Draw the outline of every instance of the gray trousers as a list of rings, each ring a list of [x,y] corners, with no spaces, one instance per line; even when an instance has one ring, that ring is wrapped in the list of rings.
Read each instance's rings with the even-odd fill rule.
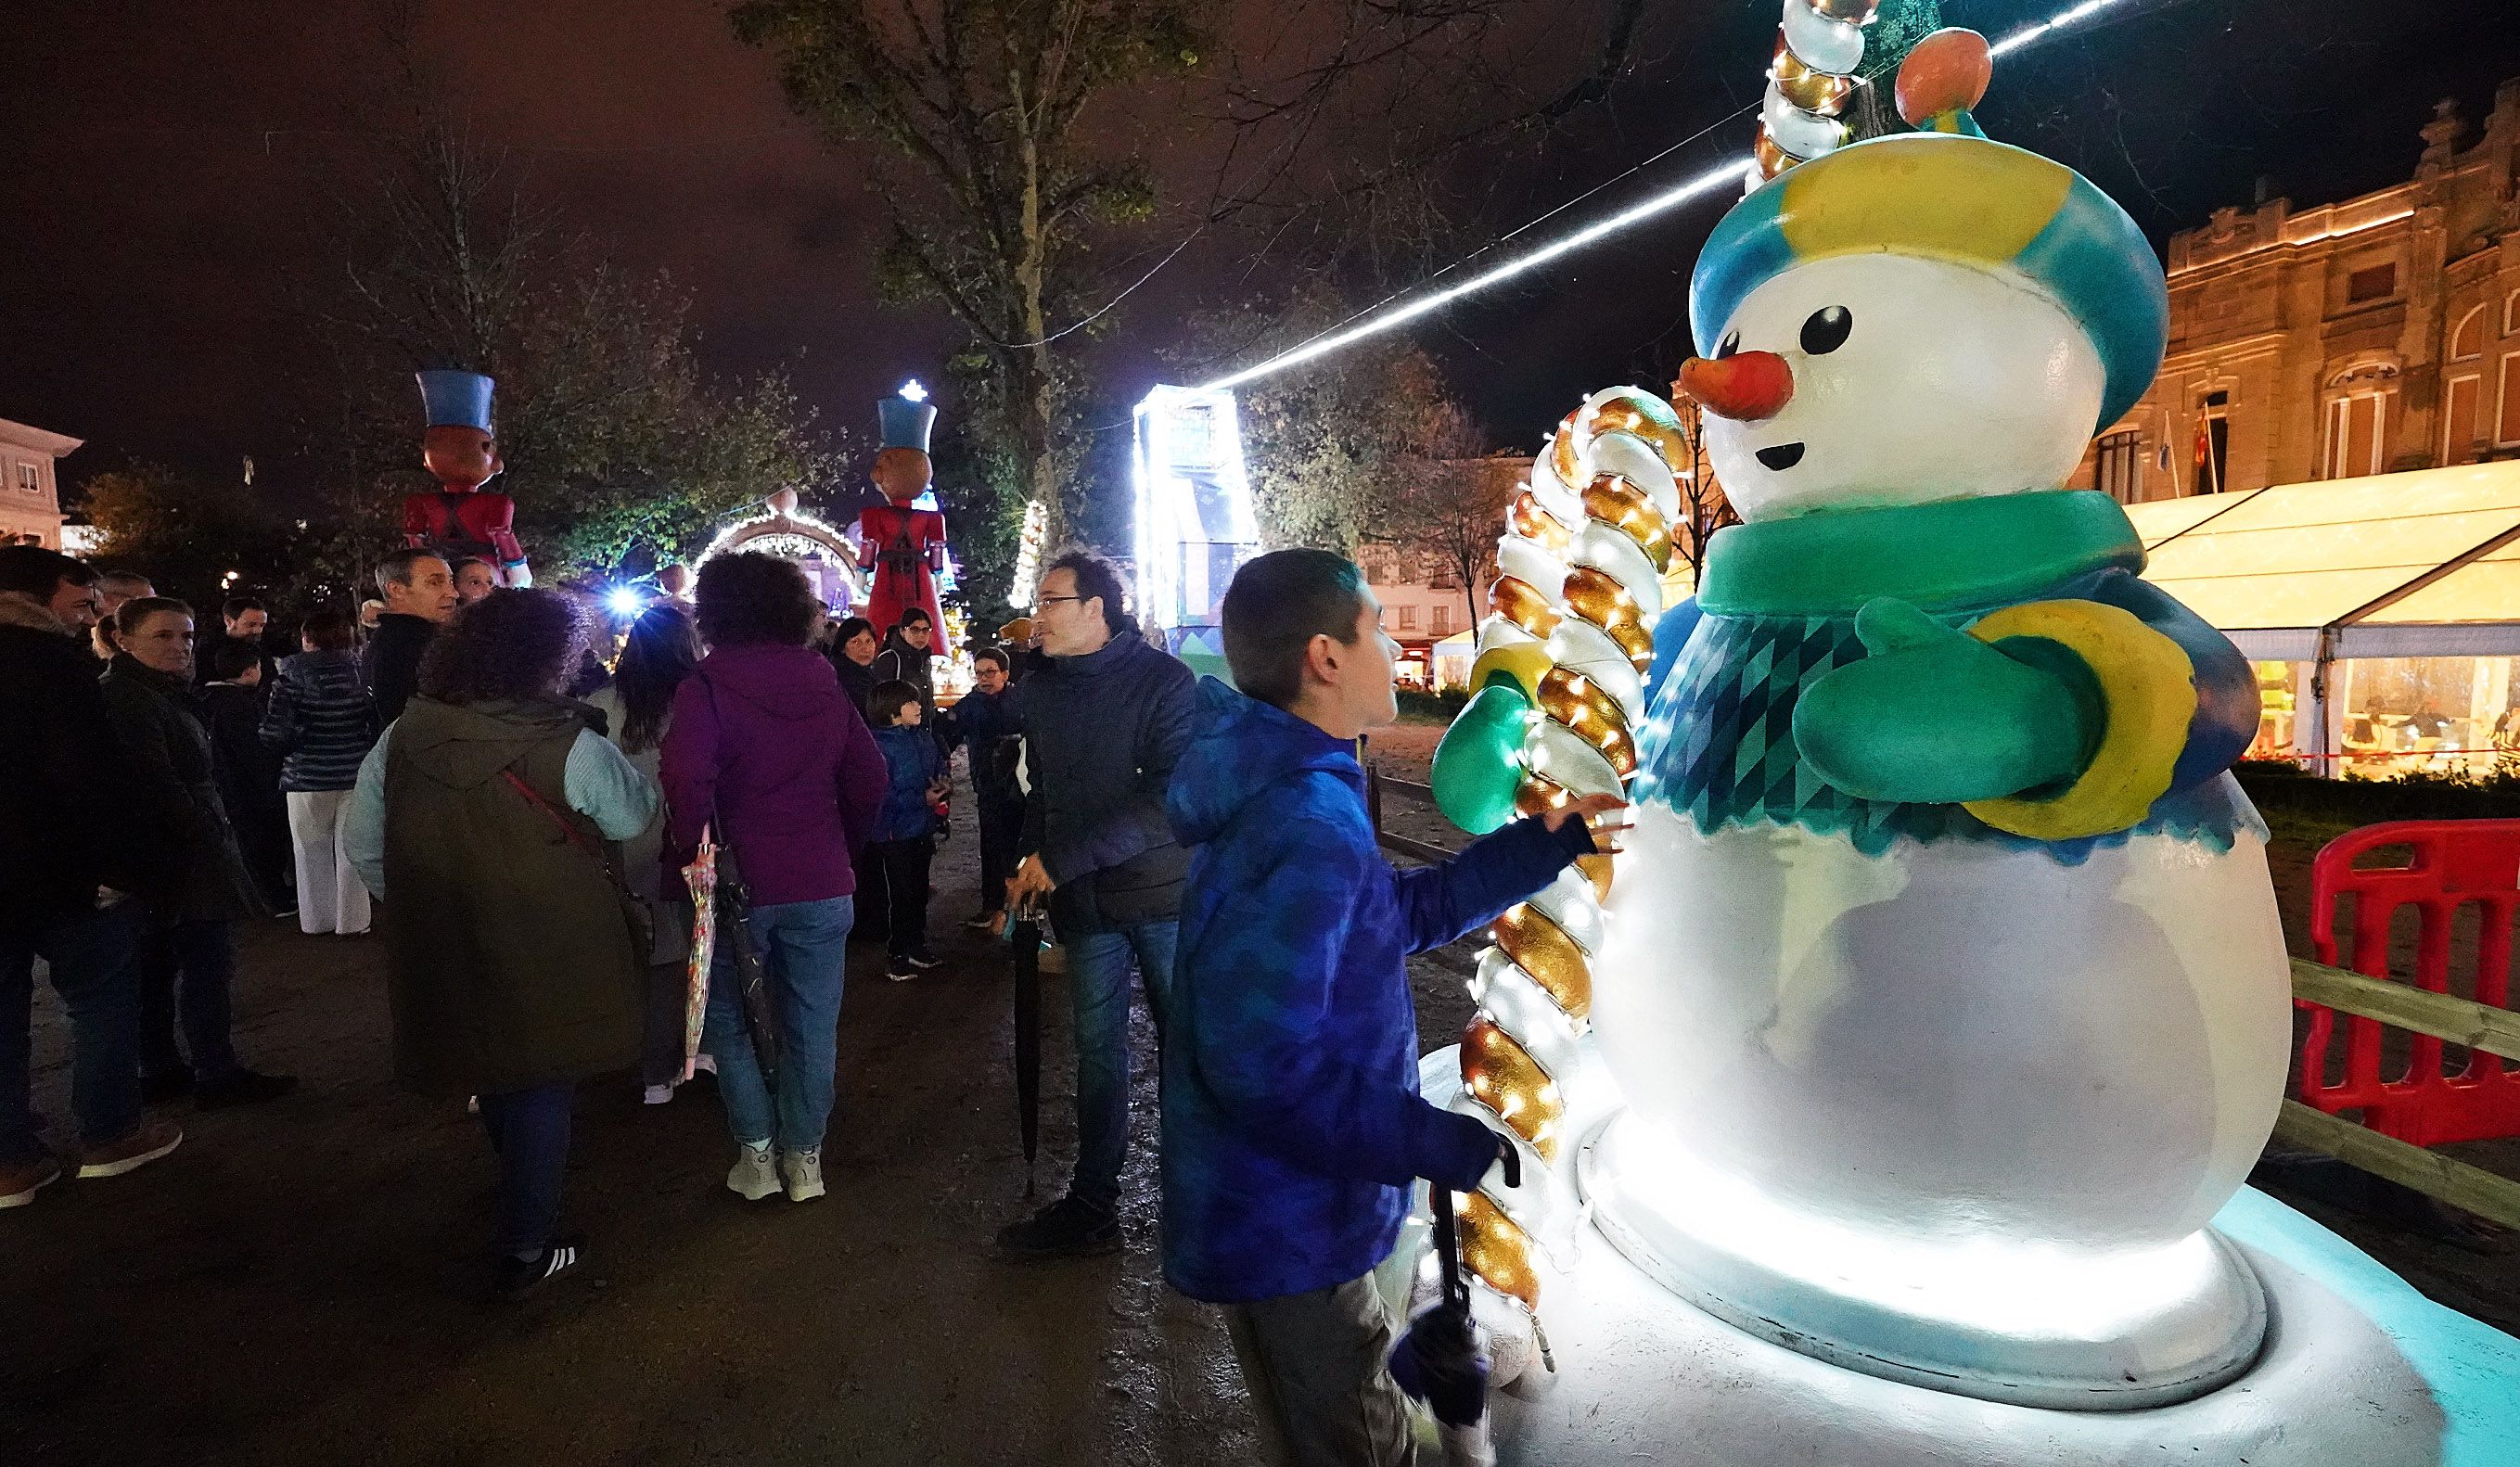
[[[1257,1414],[1262,1456],[1277,1467],[1413,1467],[1418,1460],[1411,1406],[1388,1373],[1386,1359],[1394,1341],[1393,1321],[1370,1273],[1324,1290],[1224,1307],[1229,1335]]]

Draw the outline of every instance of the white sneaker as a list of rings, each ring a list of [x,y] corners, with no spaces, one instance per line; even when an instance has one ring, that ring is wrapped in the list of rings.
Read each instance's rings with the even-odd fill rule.
[[[781,1158],[780,1169],[785,1180],[788,1199],[792,1202],[804,1202],[826,1195],[818,1147],[807,1151],[788,1153]]]
[[[728,1175],[727,1186],[748,1201],[757,1201],[780,1192],[782,1184],[773,1158],[770,1143],[765,1140],[758,1143],[742,1142],[738,1160]]]
[[[694,1056],[693,1067],[696,1073],[707,1073],[713,1076],[718,1073],[718,1067],[713,1055],[705,1051],[699,1051]]]
[[[662,1105],[668,1103],[673,1099],[675,1088],[671,1085],[645,1085],[643,1092],[643,1103],[647,1105]]]

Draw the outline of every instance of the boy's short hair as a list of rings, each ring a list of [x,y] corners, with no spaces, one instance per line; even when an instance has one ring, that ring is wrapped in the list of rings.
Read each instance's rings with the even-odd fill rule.
[[[982,661],[994,662],[1001,671],[1012,671],[1012,664],[1008,653],[999,646],[987,646],[977,650],[971,655],[975,665]]]
[[[1262,555],[1240,567],[1224,598],[1222,612],[1225,654],[1237,688],[1248,696],[1282,709],[1291,708],[1301,692],[1307,653],[1312,637],[1325,634],[1344,645],[1353,645],[1367,594],[1363,573],[1353,562],[1331,553],[1311,549],[1289,549]]]
[[[258,648],[244,641],[223,639],[213,647],[211,655],[211,672],[216,680],[229,681],[243,676],[246,672],[258,666],[260,658]]]
[[[923,606],[912,606],[905,609],[898,618],[897,625],[903,627],[917,625],[933,627],[933,620]]]
[[[895,724],[903,707],[920,701],[917,689],[908,682],[897,680],[886,680],[876,685],[869,695],[869,710],[878,727],[888,727]]]

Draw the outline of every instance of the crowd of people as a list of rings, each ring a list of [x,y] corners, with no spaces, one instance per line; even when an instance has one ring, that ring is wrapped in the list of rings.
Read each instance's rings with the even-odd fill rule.
[[[701,567],[690,604],[660,599],[614,637],[563,593],[498,588],[488,567],[406,550],[382,560],[367,608],[308,613],[290,657],[265,657],[268,608],[240,597],[199,640],[188,605],[52,551],[0,549],[0,761],[46,776],[5,784],[0,877],[14,895],[0,923],[0,1209],[24,1205],[61,1177],[114,1178],[168,1154],[183,1137],[161,1107],[186,1093],[202,1108],[275,1100],[295,1082],[246,1067],[230,1040],[239,921],[291,910],[307,935],[382,934],[395,1075],[411,1090],[477,1108],[500,1180],[491,1257],[501,1293],[521,1297],[579,1267],[586,1245],[559,1225],[576,1088],[597,1077],[635,1071],[649,1102],[669,1101],[686,1073],[686,970],[702,922],[715,931],[698,1068],[709,1070],[734,1152],[724,1185],[747,1202],[821,1197],[849,942],[878,942],[896,981],[938,964],[927,931],[935,843],[951,828],[949,758],[966,750],[982,871],[974,928],[1038,920],[1061,946],[1075,1040],[1077,1160],[1065,1194],[997,1234],[1007,1257],[1036,1261],[1113,1252],[1129,1132],[1132,975],[1159,1040],[1165,1273],[1186,1294],[1221,1305],[1273,1458],[1300,1462],[1407,1460],[1408,1416],[1382,1364],[1393,1327],[1369,1274],[1392,1249],[1415,1181],[1469,1189],[1511,1142],[1418,1096],[1406,956],[1471,932],[1596,846],[1615,802],[1590,799],[1510,824],[1444,865],[1397,872],[1377,855],[1356,754],[1358,735],[1393,718],[1393,645],[1356,566],[1325,552],[1279,551],[1243,567],[1223,604],[1231,686],[1204,683],[1131,621],[1119,569],[1088,551],[1053,557],[1017,644],[974,652],[975,689],[940,710],[931,670],[937,628],[918,607],[884,630],[854,617],[832,625],[795,563],[764,555],[724,554]],[[59,1156],[42,1142],[28,1078],[31,983],[40,958],[69,1019],[75,1143]],[[696,911],[684,871],[713,851],[714,905]]]

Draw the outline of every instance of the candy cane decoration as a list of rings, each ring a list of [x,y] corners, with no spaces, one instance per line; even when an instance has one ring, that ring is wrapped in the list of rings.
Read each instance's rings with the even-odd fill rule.
[[[1637,731],[1645,719],[1643,676],[1653,660],[1652,627],[1664,608],[1660,578],[1670,563],[1680,500],[1674,467],[1691,464],[1686,432],[1669,404],[1635,387],[1596,392],[1561,423],[1508,512],[1471,681],[1484,695],[1495,683],[1502,718],[1482,717],[1475,702],[1456,727],[1467,739],[1521,731],[1520,748],[1505,755],[1515,809],[1529,815],[1592,793],[1622,793],[1637,770]],[[1593,956],[1600,951],[1611,859],[1591,857],[1496,921],[1470,986],[1478,1010],[1461,1042],[1462,1108],[1486,1114],[1524,1153],[1520,1187],[1490,1186],[1465,1200],[1458,1213],[1462,1258],[1476,1278],[1534,1321],[1541,1288],[1536,1244],[1544,1251],[1571,1238],[1580,1215],[1569,1168],[1556,1166],[1569,1140],[1588,1132],[1605,1097],[1589,1044]]]
[[[1862,28],[1872,22],[1878,0],[1783,0],[1781,23],[1769,73],[1755,154],[1762,182],[1843,145],[1846,126],[1837,119],[1856,83],[1855,73],[1866,49]]]

